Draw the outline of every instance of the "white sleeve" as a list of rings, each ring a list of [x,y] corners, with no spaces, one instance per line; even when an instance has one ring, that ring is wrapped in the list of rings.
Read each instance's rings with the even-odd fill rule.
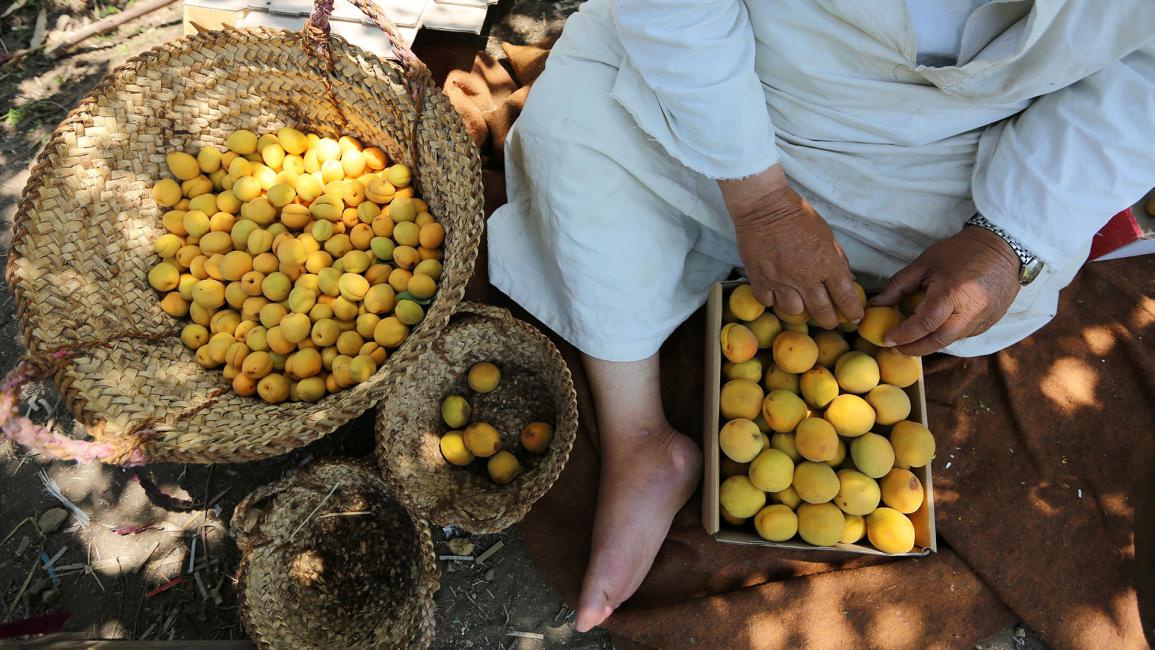
[[[614,0],[614,18],[626,55],[613,90],[613,97],[631,113],[640,127],[684,165],[711,178],[736,179],[759,173],[778,161],[773,132],[761,83],[756,74],[754,35],[743,0]]]
[[[1052,268],[1062,264],[1081,252],[1098,230],[1114,215],[1134,203],[1155,185],[1155,41],[1075,84],[1036,99],[1025,111],[991,128],[982,136],[972,186],[973,198],[980,213],[1023,244]]]

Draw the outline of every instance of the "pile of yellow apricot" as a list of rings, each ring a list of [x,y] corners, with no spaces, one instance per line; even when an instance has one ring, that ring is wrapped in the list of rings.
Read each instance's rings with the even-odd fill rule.
[[[449,395],[441,402],[441,418],[450,429],[440,436],[439,447],[445,460],[455,466],[469,466],[476,458],[485,458],[487,473],[494,482],[503,485],[509,483],[520,473],[521,465],[516,455],[512,451],[502,449],[501,434],[492,424],[472,420],[472,405],[463,395]],[[467,384],[473,392],[481,394],[491,393],[499,388],[502,371],[492,362],[480,362],[472,366],[467,373]],[[534,454],[544,454],[551,444],[554,432],[553,425],[543,422],[531,422],[524,427],[519,437],[522,449]]]
[[[160,261],[147,273],[150,285],[162,294],[159,307],[172,317],[189,319],[180,336],[203,368],[220,368],[237,395],[258,395],[268,403],[316,400],[369,379],[423,318],[439,286],[444,229],[413,190],[410,171],[404,164],[390,164],[382,150],[347,136],[333,139],[287,127],[262,135],[241,129],[228,136],[225,150],[206,146],[194,154],[173,150],[165,158],[171,176],[154,184],[151,194],[163,211],[164,233],[153,244]]]
[[[784,542],[796,538],[818,547],[857,543],[865,537],[879,551],[895,554],[930,544],[926,538],[924,487],[911,469],[930,464],[935,452],[934,435],[922,424],[910,419],[912,404],[904,389],[918,382],[921,362],[882,345],[887,334],[905,319],[903,312],[893,307],[869,307],[858,325],[844,321],[837,330],[820,330],[806,314],[794,315],[764,308],[748,285],[739,285],[729,293],[719,340],[725,360],[720,398],[721,515],[730,525],[743,526],[751,519],[757,535],[769,541]],[[860,300],[866,305],[865,292],[856,284]]]

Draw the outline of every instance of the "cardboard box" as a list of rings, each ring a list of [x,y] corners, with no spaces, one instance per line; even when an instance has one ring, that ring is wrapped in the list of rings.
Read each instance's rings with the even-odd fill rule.
[[[718,542],[803,550],[836,550],[859,554],[919,557],[938,551],[935,530],[931,463],[924,467],[911,470],[923,484],[927,516],[926,521],[915,521],[916,529],[921,525],[923,534],[931,541],[927,548],[916,548],[911,552],[903,554],[887,554],[865,544],[838,544],[833,547],[816,547],[799,540],[781,543],[765,541],[751,530],[733,527],[721,522],[719,499],[720,475],[720,451],[718,437],[720,426],[719,407],[722,359],[719,334],[721,329],[724,298],[730,289],[743,283],[737,281],[714,285],[707,301],[705,373],[705,416],[703,442],[705,462],[702,511],[702,521],[707,533],[713,536]],[[912,405],[911,418],[927,426],[924,385],[920,370],[919,382],[906,389]]]

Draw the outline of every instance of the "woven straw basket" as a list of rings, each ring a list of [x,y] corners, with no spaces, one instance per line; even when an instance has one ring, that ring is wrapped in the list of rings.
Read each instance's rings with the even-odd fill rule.
[[[320,1],[303,33],[266,29],[209,31],[158,47],[121,65],[58,126],[34,167],[16,217],[8,272],[29,354],[1,388],[0,419],[6,432],[24,445],[51,456],[120,464],[162,461],[203,463],[247,461],[280,454],[318,439],[374,405],[383,396],[388,375],[410,364],[447,323],[472,273],[483,224],[479,157],[462,123],[425,68],[399,40],[372,0],[353,0],[391,36],[401,63],[384,60],[328,34],[328,7]],[[370,380],[315,403],[266,404],[256,398],[235,396],[218,371],[203,370],[176,337],[180,323],[162,311],[145,275],[154,262],[153,241],[162,233],[161,214],[149,191],[166,173],[165,152],[223,145],[226,135],[239,128],[265,132],[289,125],[331,136],[344,132],[379,147],[414,170],[414,185],[446,229],[444,270],[440,289],[423,322]],[[13,413],[20,383],[51,374],[70,409],[94,440],[80,441],[42,431]]]
[[[439,575],[429,528],[391,497],[375,469],[365,462],[328,461],[305,468],[280,481],[257,489],[238,505],[231,524],[241,555],[239,590],[243,625],[261,648],[428,648],[434,636],[434,595],[438,588]]]
[[[438,525],[454,525],[475,533],[498,532],[522,519],[536,500],[549,490],[565,465],[577,433],[578,420],[575,389],[567,366],[554,344],[533,326],[512,317],[507,310],[473,303],[462,303],[449,326],[417,362],[390,380],[390,396],[378,410],[376,455],[386,480],[405,505]],[[472,405],[472,420],[491,423],[502,434],[502,447],[516,453],[523,471],[508,485],[496,485],[486,474],[485,462],[478,461],[467,467],[451,466],[441,455],[438,438],[447,428],[441,419],[440,401],[449,394],[465,395]],[[503,373],[499,389],[489,394],[471,394],[464,379],[469,366],[482,361],[493,361]],[[519,432],[531,421],[552,422],[555,426],[554,440],[545,454],[535,456],[519,448]]]

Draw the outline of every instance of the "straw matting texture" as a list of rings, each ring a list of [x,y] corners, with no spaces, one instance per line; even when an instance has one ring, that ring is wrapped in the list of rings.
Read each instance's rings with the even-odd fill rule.
[[[382,402],[378,412],[376,453],[387,482],[407,506],[439,525],[455,525],[477,534],[500,531],[522,519],[536,500],[549,490],[565,465],[576,436],[578,421],[576,395],[569,370],[554,344],[535,328],[512,317],[506,310],[473,303],[462,303],[446,331],[414,365],[391,379],[390,396]],[[441,455],[438,438],[448,429],[441,418],[441,399],[452,394],[464,395],[472,406],[472,422],[490,422],[502,435],[502,448],[515,453],[523,471],[508,485],[497,485],[488,476],[484,458],[466,467],[451,466]],[[470,393],[465,373],[473,364],[484,361],[494,362],[503,373],[499,387],[489,394]],[[519,434],[532,421],[546,421],[555,425],[554,439],[545,454],[531,454],[519,446]]]
[[[335,68],[330,82],[341,111],[330,101],[320,63],[304,51],[299,33],[268,29],[236,30],[205,32],[146,52],[121,66],[57,128],[34,167],[15,222],[9,274],[29,352],[38,353],[68,346],[87,348],[83,356],[56,370],[55,379],[71,410],[97,438],[113,439],[127,451],[136,444],[149,461],[239,462],[275,455],[315,440],[371,407],[382,396],[385,377],[407,364],[442,330],[472,274],[482,227],[480,169],[477,153],[459,118],[440,91],[427,82],[420,116],[399,67],[334,37],[330,47]],[[151,185],[167,175],[165,152],[223,145],[228,133],[243,127],[261,133],[289,125],[331,136],[345,133],[385,149],[391,158],[414,168],[416,189],[446,228],[445,267],[440,290],[425,319],[371,380],[314,404],[267,405],[254,397],[236,397],[218,371],[203,370],[174,335],[155,342],[124,337],[173,331],[180,323],[163,312],[145,274],[154,263],[153,242],[162,232],[160,211],[150,195]],[[143,422],[156,433],[135,437]],[[409,143],[416,124],[416,147]]]
[[[391,497],[376,470],[365,462],[333,461],[316,464],[254,491],[238,505],[231,526],[242,553],[239,590],[243,625],[256,643],[264,648],[428,648],[434,635],[434,595],[438,588],[438,573],[430,529]]]

